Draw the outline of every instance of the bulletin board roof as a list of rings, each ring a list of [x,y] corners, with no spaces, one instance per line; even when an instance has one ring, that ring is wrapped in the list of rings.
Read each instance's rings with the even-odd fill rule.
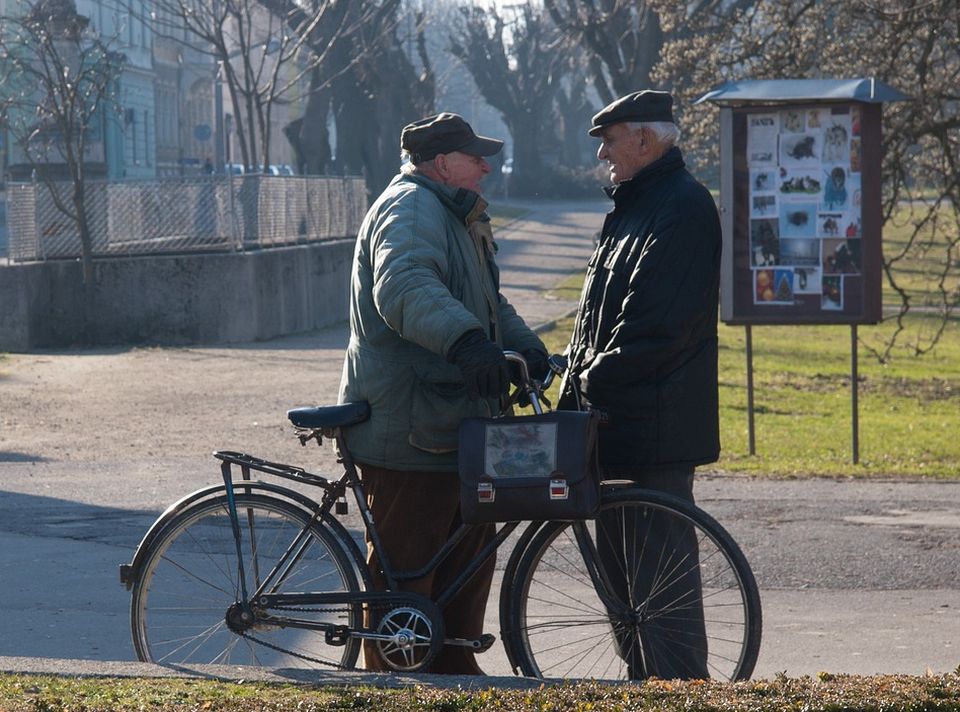
[[[831,101],[858,101],[868,103],[877,103],[910,100],[911,97],[883,82],[872,78],[851,79],[804,79],[748,80],[725,83],[715,88],[694,103],[709,102],[731,105],[741,103],[764,102]]]

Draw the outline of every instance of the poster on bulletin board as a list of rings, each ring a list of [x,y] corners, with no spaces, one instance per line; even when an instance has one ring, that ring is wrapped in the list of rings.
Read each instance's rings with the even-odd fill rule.
[[[880,319],[880,117],[877,105],[848,102],[835,103],[738,107],[730,110],[728,159],[723,162],[731,190],[724,191],[728,197],[725,244],[721,318],[727,323],[877,323]]]

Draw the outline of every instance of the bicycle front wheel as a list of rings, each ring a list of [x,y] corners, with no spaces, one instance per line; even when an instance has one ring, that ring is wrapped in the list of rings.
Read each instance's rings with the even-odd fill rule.
[[[282,667],[354,667],[359,653],[359,641],[350,637],[342,646],[327,645],[323,631],[283,626],[264,617],[238,624],[242,600],[237,547],[228,511],[226,494],[194,505],[173,517],[152,542],[132,589],[131,622],[135,649],[140,660],[164,664],[225,664]],[[286,501],[260,494],[238,493],[234,496],[239,516],[242,566],[249,596],[277,569],[281,572],[268,591],[274,593],[335,592],[359,592],[358,581],[351,560],[333,533],[301,508]],[[362,615],[359,606],[316,607],[281,612],[315,623],[359,627]],[[307,537],[292,546],[303,531]]]
[[[648,678],[713,678],[732,681],[750,677],[758,655],[761,632],[761,613],[758,589],[746,559],[732,538],[715,520],[700,509],[671,496],[636,488],[606,489],[597,519],[578,523],[549,522],[536,534],[520,559],[508,613],[510,644],[523,674],[536,677],[615,680]]]

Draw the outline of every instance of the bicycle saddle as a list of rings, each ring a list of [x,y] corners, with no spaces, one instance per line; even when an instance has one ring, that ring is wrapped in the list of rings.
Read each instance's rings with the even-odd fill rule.
[[[328,428],[345,427],[365,421],[369,418],[370,410],[368,402],[362,401],[360,402],[348,403],[332,406],[325,406],[303,407],[292,409],[287,412],[288,419],[298,428]]]

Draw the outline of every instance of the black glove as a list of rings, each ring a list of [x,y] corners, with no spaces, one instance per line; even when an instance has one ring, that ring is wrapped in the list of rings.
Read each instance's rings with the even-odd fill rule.
[[[543,382],[549,373],[550,367],[547,354],[537,349],[529,349],[522,352],[527,364],[528,372],[531,378],[538,381]]]
[[[476,329],[467,332],[457,340],[449,350],[447,359],[459,368],[463,376],[468,394],[472,398],[498,398],[508,393],[510,381],[510,375],[506,360],[501,349],[483,334],[481,330]]]
[[[547,376],[549,369],[548,357],[545,353],[537,349],[528,349],[521,352],[526,362],[528,375],[532,379],[542,382]],[[525,389],[520,365],[515,362],[509,362],[511,382],[520,388],[517,394],[517,405],[522,408],[530,406],[530,399]]]

